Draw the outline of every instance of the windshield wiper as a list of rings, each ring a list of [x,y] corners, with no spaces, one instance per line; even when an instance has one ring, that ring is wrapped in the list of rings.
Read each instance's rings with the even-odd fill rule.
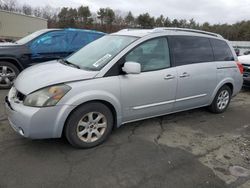
[[[68,61],[65,59],[59,59],[60,62],[67,65],[80,69],[81,69],[80,66],[77,65]]]

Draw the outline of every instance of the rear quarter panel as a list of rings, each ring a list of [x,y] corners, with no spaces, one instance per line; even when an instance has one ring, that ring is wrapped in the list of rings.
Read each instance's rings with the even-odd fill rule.
[[[222,61],[218,62],[214,62],[216,63],[217,71],[217,76],[216,81],[217,79],[217,85],[210,100],[210,105],[218,91],[223,85],[228,84],[228,83],[233,85],[233,91],[232,96],[235,96],[241,89],[243,81],[242,75],[241,75],[239,70],[235,61]]]

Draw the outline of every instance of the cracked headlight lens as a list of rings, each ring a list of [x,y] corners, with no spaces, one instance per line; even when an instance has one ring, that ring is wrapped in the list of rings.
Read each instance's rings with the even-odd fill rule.
[[[38,107],[42,107],[55,106],[60,100],[71,88],[71,87],[64,84],[60,84],[62,85],[57,85],[44,88],[36,91],[26,96],[25,100],[24,101],[24,105],[29,106]]]

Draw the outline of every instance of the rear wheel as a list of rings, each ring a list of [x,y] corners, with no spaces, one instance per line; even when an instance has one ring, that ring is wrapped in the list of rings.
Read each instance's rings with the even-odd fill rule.
[[[19,73],[19,71],[17,67],[11,63],[3,61],[1,62],[0,63],[0,89],[6,89],[10,88],[13,84],[14,79],[16,78]]]
[[[87,103],[83,105],[74,111],[70,116],[66,123],[65,132],[66,137],[70,144],[71,144],[75,147],[82,148],[88,148],[96,146],[102,143],[107,139],[110,134],[112,130],[113,124],[113,117],[112,113],[109,108],[105,105],[101,103],[95,102],[90,102],[92,103]]]
[[[220,89],[217,93],[214,99],[212,104],[209,107],[210,111],[214,113],[220,113],[224,112],[227,108],[231,100],[232,91],[231,90],[229,86],[225,85],[224,86],[220,88]]]

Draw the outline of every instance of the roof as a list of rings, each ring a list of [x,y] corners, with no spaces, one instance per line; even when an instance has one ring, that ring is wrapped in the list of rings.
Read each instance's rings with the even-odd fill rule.
[[[221,35],[214,33],[204,31],[200,30],[196,30],[192,29],[183,28],[159,27],[161,28],[147,29],[125,29],[121,30],[113,34],[120,35],[126,35],[138,37],[143,37],[149,35],[160,33],[171,34],[177,34],[175,33],[186,35],[203,36],[210,37],[223,38]]]
[[[66,30],[71,31],[79,31],[91,33],[103,34],[107,34],[106,33],[94,30],[83,29],[75,28],[68,28],[64,29],[64,30],[68,31]]]
[[[119,31],[115,33],[112,34],[119,35],[125,35],[139,37],[143,37],[150,34],[152,32],[149,32],[153,30],[151,29],[124,29]]]
[[[93,33],[105,35],[106,33],[94,30],[81,29],[75,28],[52,28],[48,29],[43,29],[39,31],[43,32],[54,31],[60,30],[71,31],[84,32]]]

